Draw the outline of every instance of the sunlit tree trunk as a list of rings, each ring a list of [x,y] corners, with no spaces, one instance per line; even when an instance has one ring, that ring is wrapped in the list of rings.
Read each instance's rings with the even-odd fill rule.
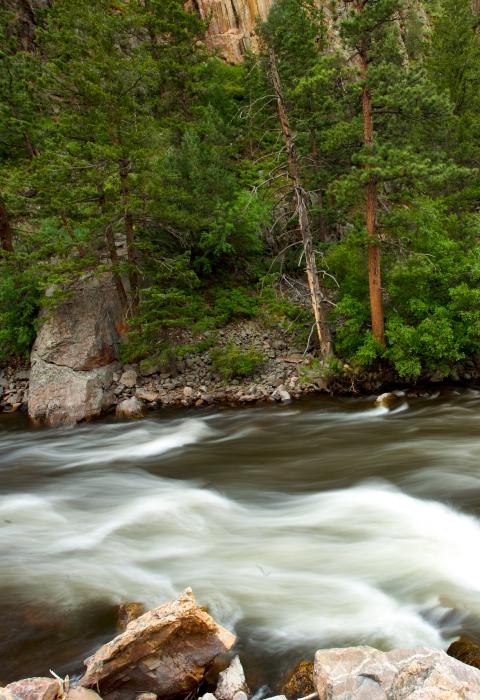
[[[366,224],[368,240],[368,270],[372,331],[374,337],[381,345],[385,345],[384,326],[384,314],[381,281],[381,252],[378,244],[377,229],[377,183],[374,175],[369,176],[366,188]],[[361,78],[363,82],[363,89],[362,102],[364,133],[364,143],[367,148],[371,148],[374,143],[374,135],[372,109],[372,98],[368,80],[368,71],[369,55],[367,42],[363,41],[359,49]],[[364,7],[368,0],[357,0],[356,4],[358,12],[363,12]]]

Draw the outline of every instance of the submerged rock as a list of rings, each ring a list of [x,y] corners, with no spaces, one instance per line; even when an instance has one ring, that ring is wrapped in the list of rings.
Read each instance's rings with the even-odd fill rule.
[[[244,671],[238,655],[233,658],[227,669],[226,669],[219,674],[218,682],[215,692],[215,697],[219,700],[233,700],[238,694],[243,693],[246,700],[248,692],[248,688],[245,677]],[[237,696],[236,700],[243,700]]]
[[[386,408],[391,408],[397,406],[401,403],[401,399],[405,396],[404,392],[397,391],[391,392],[384,393],[378,396],[375,401],[375,404],[382,406]]]
[[[148,612],[130,623],[124,632],[102,647],[91,657],[85,661],[87,671],[80,681],[80,686],[96,688],[103,697],[117,696],[117,690],[125,697],[134,697],[141,692],[150,692],[166,699],[191,692],[202,680],[206,667],[216,655],[230,650],[236,639],[234,635],[219,625],[197,605],[192,590],[188,589],[175,600]]]
[[[145,606],[141,602],[131,602],[129,603],[120,603],[117,607],[117,629],[120,631],[124,631],[129,623],[146,613]]]
[[[447,651],[448,655],[468,665],[478,668],[480,668],[480,642],[472,638],[465,636],[463,636],[451,644]]]
[[[386,653],[370,647],[351,647],[353,648],[321,650],[316,653],[314,673],[316,689],[320,700],[478,700],[480,696],[480,671],[464,664],[441,651],[424,648],[394,650]]]
[[[287,679],[283,684],[281,690],[283,694],[287,696],[287,698],[297,698],[304,697],[314,692],[315,692],[314,677],[314,662],[305,660],[298,663],[296,667],[287,674]]]

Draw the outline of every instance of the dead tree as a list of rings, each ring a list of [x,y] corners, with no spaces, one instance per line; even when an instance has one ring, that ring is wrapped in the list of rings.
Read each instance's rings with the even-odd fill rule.
[[[325,298],[319,278],[311,229],[306,192],[302,186],[298,161],[295,144],[291,131],[275,55],[272,48],[269,53],[270,75],[275,94],[278,117],[282,131],[288,159],[288,173],[292,184],[295,201],[299,227],[302,235],[305,261],[306,272],[321,354],[324,358],[333,355],[331,334],[327,323]]]

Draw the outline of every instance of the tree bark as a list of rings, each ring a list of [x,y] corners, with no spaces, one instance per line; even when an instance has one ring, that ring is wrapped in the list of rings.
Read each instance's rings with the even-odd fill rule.
[[[320,346],[320,351],[323,357],[327,357],[333,355],[331,335],[326,318],[325,297],[320,284],[316,262],[315,253],[305,192],[302,186],[295,145],[290,129],[289,121],[284,99],[274,51],[270,49],[270,70],[272,82],[276,98],[278,116],[283,134],[287,152],[289,176],[292,182],[297,211],[299,226],[302,235],[306,267],[306,271],[315,323]]]
[[[13,252],[13,236],[9,218],[6,208],[2,200],[0,198],[0,247],[2,251],[9,252]]]
[[[106,225],[104,232],[106,245],[112,268],[112,274],[118,297],[124,314],[126,314],[128,309],[128,299],[124,284],[119,271],[120,260],[117,252],[112,224],[109,221]],[[100,208],[104,214],[105,212],[105,193],[102,187],[98,186]]]
[[[130,169],[130,161],[126,158],[122,158],[119,163],[120,186],[124,211],[124,225],[126,238],[127,254],[129,269],[128,275],[130,287],[132,310],[134,314],[138,310],[139,298],[139,288],[138,259],[135,244],[135,240],[133,216],[130,206],[130,195],[128,177]]]
[[[385,345],[383,300],[381,282],[381,254],[378,243],[377,234],[377,183],[374,176],[370,175],[366,189],[366,224],[368,240],[368,270],[372,331],[374,337],[381,345]],[[367,148],[371,148],[374,143],[374,135],[372,109],[372,98],[368,80],[368,44],[364,42],[359,48],[360,70],[363,83],[362,105],[364,132],[364,143]],[[358,12],[363,12],[365,0],[357,0],[357,6]]]

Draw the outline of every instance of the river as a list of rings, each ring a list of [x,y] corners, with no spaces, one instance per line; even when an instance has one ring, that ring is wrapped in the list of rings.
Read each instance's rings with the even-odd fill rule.
[[[82,659],[115,633],[115,604],[136,600],[155,607],[189,586],[217,620],[238,633],[240,649],[255,684],[270,683],[290,664],[321,647],[367,643],[384,648],[418,645],[444,647],[459,631],[480,632],[480,391],[450,389],[435,397],[403,400],[392,410],[375,406],[372,399],[312,399],[286,406],[156,413],[137,423],[109,419],[68,429],[34,430],[21,415],[0,415],[0,597],[2,617],[0,628],[0,683],[35,674],[81,673]]]

